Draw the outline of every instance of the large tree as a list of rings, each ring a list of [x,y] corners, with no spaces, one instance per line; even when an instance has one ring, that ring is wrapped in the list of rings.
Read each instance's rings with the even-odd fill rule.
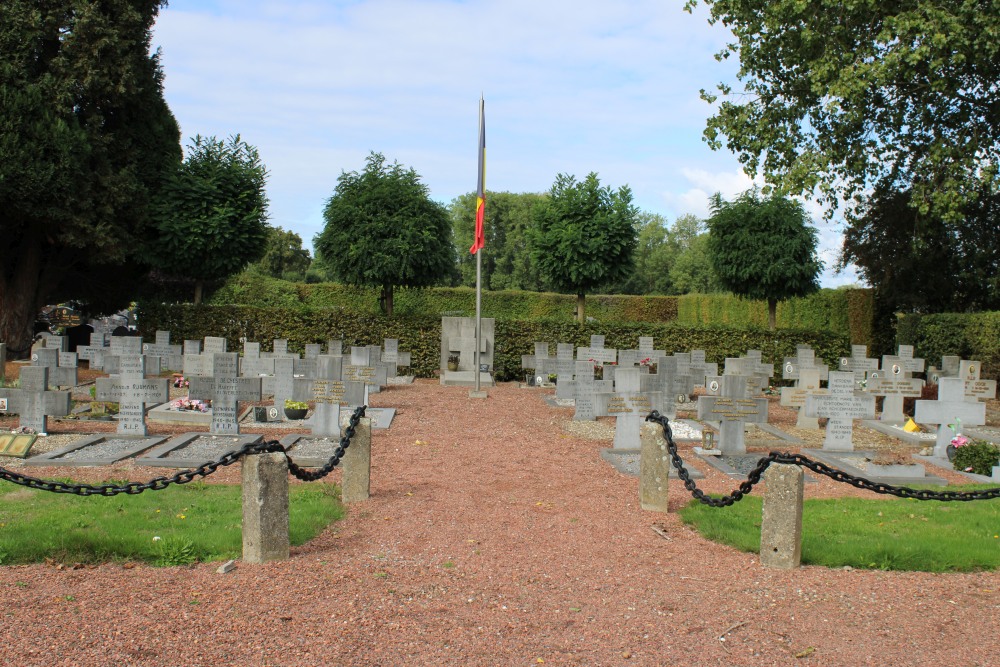
[[[137,278],[144,272],[139,260],[144,239],[150,232],[149,200],[167,170],[181,159],[178,127],[162,96],[162,72],[156,55],[150,55],[150,32],[162,2],[158,0],[59,0],[41,3],[27,0],[0,1],[0,258],[0,337],[17,356],[29,351],[34,317],[47,302],[68,299],[88,302],[95,311],[121,305],[133,297]]]
[[[240,271],[264,255],[270,229],[267,224],[266,169],[255,148],[234,135],[225,141],[210,137],[195,136],[183,163],[171,173],[157,199],[156,210],[158,237],[149,246],[149,260],[166,275],[193,279],[195,283],[194,302],[200,304],[204,285],[208,281],[220,280]]]
[[[962,208],[977,197],[982,183],[995,192],[1000,152],[1000,13],[995,2],[958,0],[905,0],[901,2],[818,0],[706,0],[712,20],[732,29],[735,38],[717,57],[739,56],[741,87],[718,86],[723,101],[704,132],[713,149],[725,144],[736,153],[750,175],[760,174],[786,194],[810,194],[817,188],[828,203],[835,206],[839,197],[860,204],[872,187],[882,191],[911,190],[911,204],[950,222],[961,217]],[[703,92],[703,97],[714,103],[717,96]],[[688,0],[689,11],[699,1]]]
[[[770,330],[776,329],[776,307],[778,301],[806,295],[818,289],[818,276],[822,267],[816,253],[818,236],[800,202],[776,195],[762,198],[756,188],[740,194],[733,202],[724,201],[719,193],[712,196],[710,206],[712,215],[707,222],[710,233],[708,244],[712,265],[722,285],[737,295],[768,301]]]
[[[363,172],[343,172],[324,210],[325,229],[313,239],[317,255],[338,280],[351,284],[382,287],[380,302],[387,316],[393,313],[393,291],[395,286],[421,287],[447,282],[455,272],[456,255],[448,213],[444,206],[430,199],[427,188],[412,168],[405,168],[397,162],[388,165],[383,154],[373,152],[369,155]]]
[[[269,227],[267,240],[262,258],[250,268],[269,276],[291,281],[304,281],[311,262],[309,251],[302,247],[302,239],[298,234],[290,230],[287,231],[280,227]]]
[[[895,314],[900,311],[927,312],[954,312],[1000,309],[1000,195],[985,193],[978,199],[964,207],[962,219],[947,225],[940,217],[922,213],[910,204],[910,192],[876,191],[869,199],[860,217],[852,221],[845,232],[840,267],[852,264],[858,267],[860,275],[874,288],[876,329],[883,337],[875,342],[883,352],[894,347]]]
[[[534,224],[529,235],[532,255],[540,273],[549,285],[557,291],[577,294],[577,319],[581,324],[585,321],[585,293],[624,279],[633,268],[633,255],[637,242],[637,210],[632,204],[632,193],[626,185],[614,191],[608,186],[602,187],[596,173],[592,172],[580,183],[572,175],[558,174],[547,199],[534,208]]]
[[[486,288],[494,290],[507,289],[541,291],[542,283],[528,249],[527,232],[532,223],[533,209],[546,195],[535,193],[487,192],[484,225],[486,241],[482,263],[482,283]],[[465,193],[453,200],[449,206],[449,211],[452,221],[455,243],[458,248],[471,246],[475,229],[476,193]],[[458,265],[463,285],[474,286],[476,279],[476,255],[459,252]]]

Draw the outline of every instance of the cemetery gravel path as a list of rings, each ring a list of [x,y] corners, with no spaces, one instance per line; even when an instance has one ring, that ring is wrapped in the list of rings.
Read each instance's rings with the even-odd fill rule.
[[[608,443],[576,436],[561,427],[572,411],[546,406],[543,391],[506,384],[490,389],[488,400],[470,400],[467,389],[420,381],[373,396],[373,404],[398,407],[392,428],[373,436],[372,498],[349,508],[347,517],[284,561],[217,574],[218,563],[168,568],[111,564],[79,569],[56,564],[0,567],[1,665],[253,665],[988,665],[1000,663],[1000,578],[997,573],[934,574],[804,568],[790,572],[763,569],[757,557],[703,540],[676,517],[639,510],[636,479],[621,475],[597,456]],[[148,479],[163,470],[119,468],[89,471],[92,477]],[[823,481],[806,489],[807,496],[857,493]],[[734,483],[709,469],[702,487],[727,492]],[[675,482],[670,489],[672,509],[686,502],[686,492]],[[240,471],[228,468],[210,479],[235,482]],[[40,469],[39,476],[65,476],[65,470]]]

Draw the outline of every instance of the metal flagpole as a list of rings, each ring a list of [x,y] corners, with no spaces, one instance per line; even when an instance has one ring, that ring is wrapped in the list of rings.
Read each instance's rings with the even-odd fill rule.
[[[481,260],[483,248],[480,248],[476,254],[476,266],[477,270],[476,291],[476,345],[474,354],[475,376],[475,391],[480,392],[480,360],[481,338]]]

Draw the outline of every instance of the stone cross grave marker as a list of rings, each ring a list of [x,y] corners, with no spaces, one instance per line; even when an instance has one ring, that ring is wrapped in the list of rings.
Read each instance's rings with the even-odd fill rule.
[[[782,366],[783,371],[782,376],[785,379],[798,380],[800,370],[804,368],[815,368],[819,370],[820,374],[820,379],[825,382],[828,378],[829,368],[826,364],[820,364],[816,362],[815,353],[808,345],[798,345],[795,357],[785,357]]]
[[[72,387],[78,385],[78,369],[76,363],[76,353],[62,352],[54,348],[40,348],[32,353],[31,360],[32,365],[48,368],[48,381],[50,387]]]
[[[763,376],[754,374],[752,369],[756,366],[754,361],[746,357],[741,357],[737,358],[725,358],[723,376],[740,376],[745,378],[748,395],[762,394],[763,388],[767,381]]]
[[[972,401],[985,400],[991,400],[997,395],[997,381],[981,379],[981,362],[977,361],[961,360],[959,365],[960,375],[956,374],[963,379],[965,383],[965,394],[966,400]]]
[[[322,344],[311,343],[307,343],[304,347],[304,355],[303,355],[305,359],[313,359],[322,354]]]
[[[143,355],[143,342],[141,337],[127,336],[112,337],[109,353],[105,354],[103,370],[110,375],[118,375],[120,371],[120,359],[125,356]],[[155,375],[160,373],[160,361],[158,357],[148,357],[146,361],[146,372]]]
[[[932,366],[927,370],[927,380],[936,385],[941,377],[955,377],[959,376],[961,364],[961,357],[957,355],[944,355],[942,358],[942,365],[940,369]]]
[[[211,356],[215,354],[227,353],[227,340],[223,337],[205,336],[202,350],[203,354]]]
[[[90,369],[95,370],[103,369],[104,361],[104,356],[109,350],[105,343],[105,337],[103,333],[94,332],[90,334],[90,340],[89,345],[78,347],[77,353],[79,358],[87,361]]]
[[[189,398],[212,401],[212,420],[209,433],[216,434],[240,434],[238,406],[239,401],[261,400],[261,378],[238,377],[238,353],[216,353],[213,357],[213,371],[211,377],[197,376],[190,378]]]
[[[762,386],[768,386],[770,380],[774,375],[774,365],[771,363],[764,363],[762,360],[762,352],[759,350],[749,350],[745,356],[744,369],[751,375],[760,379]]]
[[[160,359],[160,369],[178,370],[182,370],[183,366],[183,354],[182,345],[170,344],[170,332],[159,330],[155,332],[155,343],[146,343],[142,345],[143,354],[149,357],[156,357]]]
[[[47,433],[47,416],[63,416],[69,414],[71,402],[71,391],[48,391],[48,368],[41,366],[25,366],[20,369],[20,388],[0,387],[0,413],[8,412],[19,414],[19,428],[28,428],[37,433]]]
[[[275,373],[275,364],[277,357],[261,357],[260,343],[247,341],[244,345],[243,355],[240,361],[240,374],[245,377],[262,377],[273,376]],[[265,388],[263,393],[271,393]]]
[[[575,397],[574,374],[576,371],[576,362],[571,358],[557,358],[556,363],[557,382],[556,389],[556,395],[557,399],[572,399]],[[593,368],[591,367],[591,377],[593,377]]]
[[[602,335],[591,335],[591,343],[589,347],[581,347],[577,348],[576,358],[581,360],[592,359],[596,365],[617,363],[617,350],[604,347],[606,338]]]
[[[346,381],[342,379],[343,357],[331,355],[320,355],[317,359],[317,376],[312,382],[312,397],[315,403],[314,412],[311,422],[312,435],[319,437],[340,437],[340,405],[345,402],[356,406],[368,403],[368,388],[364,382],[354,381]]]
[[[946,457],[947,449],[952,437],[952,430],[948,425],[960,423],[965,426],[980,426],[985,424],[985,403],[965,401],[965,381],[960,377],[954,378],[941,378],[938,388],[938,400],[916,400],[914,419],[920,424],[938,424],[937,436],[934,451],[935,457]]]
[[[832,371],[829,375],[828,387],[829,393],[824,395],[813,394],[806,398],[805,412],[813,418],[824,417],[828,419],[823,449],[833,451],[852,451],[853,420],[873,417],[875,413],[875,400],[872,395],[857,395],[854,371],[846,372]]]
[[[899,345],[896,357],[903,366],[903,370],[909,375],[913,373],[919,373],[924,371],[925,364],[925,360],[921,358],[914,358],[914,347],[911,345]],[[885,361],[888,355],[883,357],[883,370],[886,366]]]
[[[867,358],[867,345],[851,345],[852,352],[850,357],[841,357],[839,361],[839,370],[842,372],[851,372],[856,383],[866,380],[869,374],[879,370],[879,360],[875,358]]]
[[[117,433],[142,436],[148,435],[145,417],[145,403],[165,403],[169,396],[169,380],[165,378],[146,379],[145,374],[145,357],[141,355],[124,355],[120,357],[118,378],[96,378],[96,400],[118,402],[119,407]]]
[[[596,407],[595,400],[597,391],[592,362],[588,360],[574,362],[575,381],[574,385],[575,389],[574,402],[575,410],[573,420],[593,420],[596,416]]]
[[[724,454],[741,454],[746,452],[744,428],[744,423],[767,423],[768,403],[766,398],[748,398],[746,377],[737,375],[722,376],[721,395],[711,396],[700,396],[698,403],[698,418],[703,421],[720,422],[718,448]]]
[[[554,360],[549,354],[549,343],[536,341],[534,344],[534,355],[521,355],[522,362],[521,366],[522,370],[532,370],[536,380],[535,384],[539,385],[547,381],[548,373],[553,372],[554,364]],[[540,377],[541,382],[537,381]]]
[[[182,370],[184,375],[190,378],[194,376],[210,376],[212,371],[213,356],[202,354],[202,342],[199,340],[185,340],[183,348],[184,352]]]
[[[292,353],[288,351],[288,339],[273,339],[272,346],[272,352],[268,353],[262,353],[262,356],[269,357],[284,357],[299,358],[299,353]]]
[[[640,373],[640,390],[646,392],[652,392],[657,398],[653,405],[654,409],[671,419],[676,419],[677,403],[687,403],[689,394],[691,389],[689,376],[680,376],[677,370],[679,361],[675,358],[662,355],[654,358],[657,368],[656,373]]]
[[[920,397],[924,382],[920,379],[910,377],[910,372],[905,370],[906,366],[897,356],[883,356],[883,368],[871,374],[866,390],[874,396],[884,396],[880,421],[888,423],[904,423],[906,418],[903,412],[904,397]]]
[[[714,362],[710,363],[706,361],[706,355],[704,350],[692,350],[690,353],[689,372],[694,381],[694,387],[705,387],[705,378],[709,376],[719,376],[718,364]]]
[[[640,432],[644,419],[653,410],[653,403],[659,400],[659,396],[654,396],[654,392],[640,392],[640,368],[619,368],[615,375],[615,389],[613,394],[608,397],[605,414],[617,418],[613,445],[614,449],[640,449]]]
[[[796,425],[797,428],[819,430],[818,417],[807,415],[805,408],[808,395],[828,394],[827,390],[820,387],[820,371],[814,367],[799,370],[799,378],[795,387],[781,387],[780,405],[796,409],[798,414]]]

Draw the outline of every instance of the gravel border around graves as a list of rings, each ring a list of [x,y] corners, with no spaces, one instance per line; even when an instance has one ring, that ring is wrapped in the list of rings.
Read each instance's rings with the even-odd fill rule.
[[[485,400],[470,398],[468,388],[439,386],[435,380],[421,380],[372,396],[373,404],[398,408],[392,427],[373,436],[372,498],[348,508],[348,516],[307,545],[294,549],[290,560],[217,573],[220,562],[165,569],[119,562],[78,569],[71,563],[0,567],[0,586],[6,617],[0,631],[5,663],[42,666],[127,664],[246,665],[773,665],[996,664],[1000,651],[991,639],[1000,633],[1000,575],[994,572],[949,575],[807,568],[789,572],[763,569],[757,556],[709,542],[682,524],[676,513],[658,514],[639,510],[636,479],[620,473],[598,456],[611,437],[585,437],[567,428],[573,409],[548,407],[541,397],[552,391],[499,384]],[[77,479],[150,479],[163,470],[120,465],[72,472]],[[735,482],[693,458],[687,444],[681,453],[706,475],[698,484],[708,491],[728,492]],[[807,498],[868,494],[823,479],[805,489]],[[675,511],[690,498],[676,482],[670,486],[670,507]],[[795,420],[772,404],[772,423],[790,431]],[[213,474],[209,482],[238,482],[238,465]],[[865,449],[887,436],[854,430]],[[767,451],[776,443],[747,437],[751,451]],[[66,477],[66,468],[30,470],[41,477]],[[50,429],[59,435],[82,425],[61,420]],[[822,436],[794,432],[811,446],[821,446]],[[251,429],[272,437],[289,431]],[[589,428],[609,430],[604,419]]]

